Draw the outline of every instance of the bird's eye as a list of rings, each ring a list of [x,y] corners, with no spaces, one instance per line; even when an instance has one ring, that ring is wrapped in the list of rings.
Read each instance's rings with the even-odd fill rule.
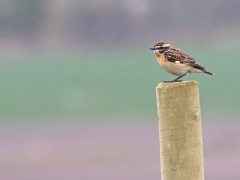
[[[163,47],[159,47],[157,50],[158,50],[160,54],[161,53],[165,50],[164,49]]]

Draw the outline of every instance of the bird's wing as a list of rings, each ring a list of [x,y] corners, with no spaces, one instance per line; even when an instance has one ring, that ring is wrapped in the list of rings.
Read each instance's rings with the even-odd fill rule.
[[[196,60],[189,56],[183,61],[183,63],[188,65],[203,72],[207,72],[207,70],[203,67],[198,64]]]
[[[197,62],[192,58],[190,57],[185,53],[179,49],[177,48],[173,48],[168,51],[164,53],[166,59],[171,62],[179,63],[184,64],[188,63],[192,63]]]
[[[171,49],[165,53],[164,54],[165,58],[170,62],[181,64],[186,64],[190,66],[203,72],[207,72],[206,69],[198,64],[195,59],[189,56],[181,50],[177,48],[173,48]]]

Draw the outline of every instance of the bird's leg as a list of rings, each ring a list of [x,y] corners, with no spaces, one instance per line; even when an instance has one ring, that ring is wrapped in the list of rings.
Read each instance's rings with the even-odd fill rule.
[[[181,78],[185,76],[186,75],[188,74],[186,73],[187,74],[183,74],[183,75],[176,78],[177,79],[172,80],[172,82],[181,82],[183,80],[178,80]]]
[[[177,82],[181,82],[183,80],[178,80],[181,78],[186,75],[188,74],[186,73],[187,74],[183,74],[183,75],[178,77],[175,79],[171,81],[163,81],[166,83]]]

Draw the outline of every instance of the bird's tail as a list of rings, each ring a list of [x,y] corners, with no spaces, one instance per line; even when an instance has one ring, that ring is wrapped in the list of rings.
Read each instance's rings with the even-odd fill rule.
[[[210,75],[215,75],[215,74],[208,71],[203,72]]]

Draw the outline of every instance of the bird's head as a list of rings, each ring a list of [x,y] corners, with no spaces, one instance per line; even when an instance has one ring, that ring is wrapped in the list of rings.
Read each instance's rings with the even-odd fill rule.
[[[170,49],[171,45],[165,42],[160,42],[156,44],[155,44],[153,48],[150,48],[150,50],[154,50],[154,52],[157,56],[159,53],[159,55],[163,54]]]

